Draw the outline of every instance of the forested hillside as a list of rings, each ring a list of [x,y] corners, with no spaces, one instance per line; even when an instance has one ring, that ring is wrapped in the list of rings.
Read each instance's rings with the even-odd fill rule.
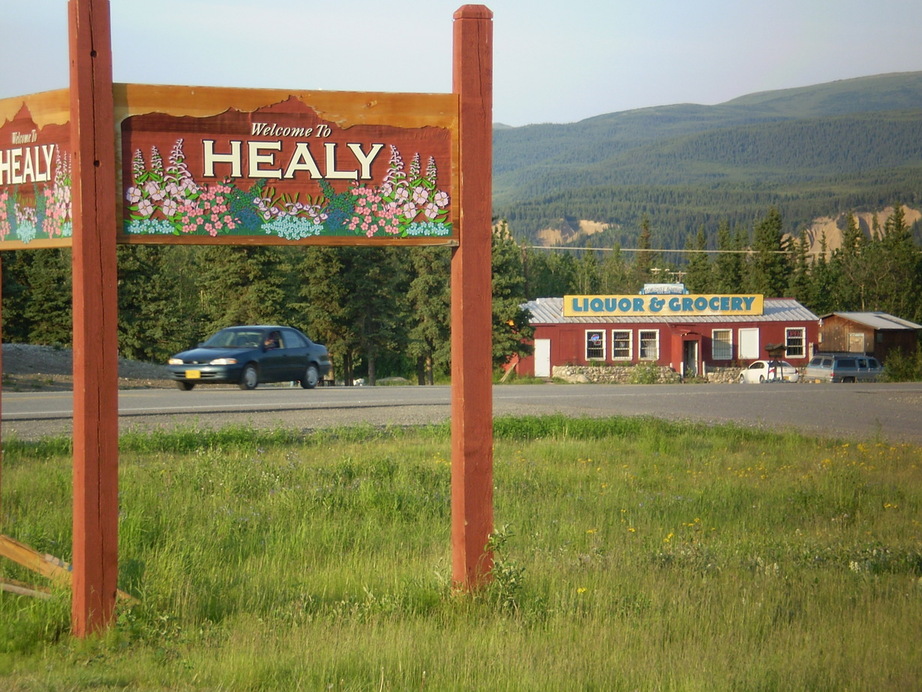
[[[570,124],[497,129],[494,133],[494,214],[507,221],[514,236],[532,243],[542,229],[571,225],[582,219],[608,224],[611,229],[604,238],[593,238],[593,245],[634,247],[643,216],[650,218],[658,247],[679,248],[704,225],[710,247],[716,247],[716,231],[720,222],[749,227],[772,207],[781,211],[787,233],[796,234],[818,216],[833,216],[850,211],[878,210],[897,201],[915,208],[922,206],[922,73],[906,73],[839,81],[819,86],[749,95],[715,106],[673,105],[605,115]]]

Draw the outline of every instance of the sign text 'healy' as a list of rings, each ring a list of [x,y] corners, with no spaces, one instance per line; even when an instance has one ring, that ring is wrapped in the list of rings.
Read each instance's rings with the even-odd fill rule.
[[[371,166],[384,147],[385,143],[372,143],[366,146],[360,143],[345,143],[341,146],[335,142],[324,142],[319,157],[323,170],[311,147],[311,143],[302,140],[289,144],[285,153],[285,140],[230,140],[222,151],[214,139],[203,139],[203,163],[202,178],[218,178],[216,177],[291,180],[301,173],[306,173],[313,180],[372,180]]]

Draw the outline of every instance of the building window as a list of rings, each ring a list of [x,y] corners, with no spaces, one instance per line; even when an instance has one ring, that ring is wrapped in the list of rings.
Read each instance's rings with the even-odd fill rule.
[[[805,328],[787,328],[785,331],[785,338],[786,356],[790,358],[800,358],[805,357]]]
[[[605,332],[600,330],[586,330],[586,360],[605,360]]]
[[[732,359],[732,330],[728,329],[716,329],[712,331],[712,360],[728,361]]]
[[[659,330],[639,330],[640,359],[645,360],[657,361],[659,358]]]
[[[612,330],[612,360],[625,360],[630,361],[632,358],[632,332],[629,330]]]

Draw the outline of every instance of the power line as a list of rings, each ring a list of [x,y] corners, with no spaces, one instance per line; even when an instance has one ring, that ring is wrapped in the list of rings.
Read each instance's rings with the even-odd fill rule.
[[[638,252],[682,254],[687,253],[718,254],[754,254],[758,252],[769,252],[775,254],[792,254],[793,251],[786,250],[758,251],[752,249],[734,250],[700,250],[678,249],[655,249],[633,248],[617,248],[621,252]],[[526,249],[549,250],[556,250],[580,252],[586,251],[603,252],[614,252],[615,248],[574,247],[552,246],[543,246],[530,245],[524,246]]]

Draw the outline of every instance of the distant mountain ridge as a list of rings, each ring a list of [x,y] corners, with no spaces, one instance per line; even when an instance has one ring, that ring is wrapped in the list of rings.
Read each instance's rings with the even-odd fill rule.
[[[781,210],[788,232],[798,232],[819,216],[835,217],[844,211],[874,211],[897,202],[918,208],[922,202],[922,71],[855,78],[808,87],[755,93],[713,106],[678,104],[601,115],[572,124],[550,124],[494,128],[494,215],[507,220],[514,235],[534,243],[544,231],[578,227],[583,220],[607,226],[607,230],[592,235],[592,245],[631,245],[644,214],[650,219],[656,246],[678,248],[702,225],[711,236],[720,222],[749,227],[773,206]]]

